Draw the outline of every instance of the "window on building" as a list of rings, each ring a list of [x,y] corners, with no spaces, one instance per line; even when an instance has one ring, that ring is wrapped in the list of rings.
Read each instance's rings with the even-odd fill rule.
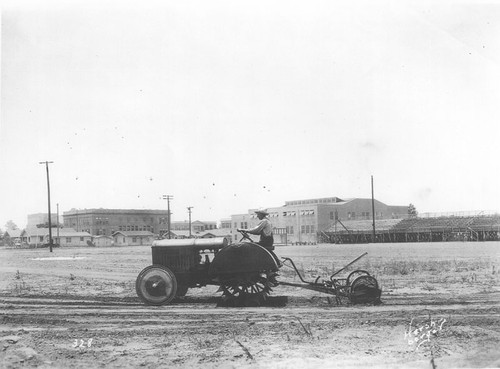
[[[330,212],[330,220],[333,220],[334,218],[334,212],[332,212],[334,211]]]
[[[305,232],[305,227],[303,224],[301,227],[301,233],[304,234]]]
[[[132,237],[132,241],[133,243],[137,242],[137,237]]]
[[[306,225],[306,233],[310,233],[310,226],[308,225]]]
[[[314,225],[311,225],[310,228],[310,232],[313,233],[315,232],[314,227],[315,229]]]
[[[66,243],[71,243],[71,239],[72,241],[71,237],[66,237]]]
[[[80,241],[84,241],[84,237],[80,237]]]

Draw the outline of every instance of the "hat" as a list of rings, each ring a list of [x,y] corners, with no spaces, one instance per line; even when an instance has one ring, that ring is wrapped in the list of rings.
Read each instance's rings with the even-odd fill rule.
[[[260,209],[253,211],[257,214],[262,214],[266,216],[270,214],[265,210],[267,209]]]

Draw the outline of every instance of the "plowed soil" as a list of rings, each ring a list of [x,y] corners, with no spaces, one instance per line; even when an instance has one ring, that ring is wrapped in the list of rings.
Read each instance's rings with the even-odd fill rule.
[[[436,244],[336,245],[277,247],[278,256],[291,257],[308,280],[320,275],[327,276],[367,250],[369,254],[342,275],[359,268],[369,270],[379,281],[383,290],[382,304],[377,306],[336,304],[334,297],[317,292],[288,286],[276,286],[265,306],[248,308],[217,307],[220,296],[216,285],[190,290],[187,295],[166,306],[154,307],[143,305],[135,295],[134,284],[139,271],[151,263],[150,247],[57,249],[52,254],[46,249],[26,250],[0,249],[0,367],[85,368],[353,368],[361,367],[406,368],[499,367],[500,363],[500,294],[498,274],[500,243]],[[296,283],[300,282],[290,268],[282,268],[280,279]],[[424,340],[413,340],[427,330],[426,326],[437,328]]]

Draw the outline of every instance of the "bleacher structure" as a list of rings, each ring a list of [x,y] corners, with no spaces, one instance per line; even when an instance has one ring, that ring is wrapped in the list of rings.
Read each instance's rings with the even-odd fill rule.
[[[480,213],[478,215],[460,216],[414,217],[403,219],[376,219],[375,224],[375,241],[373,237],[373,220],[338,220],[327,230],[320,233],[320,242],[331,243],[363,243],[376,242],[380,243],[393,242],[435,242],[458,241],[500,241],[500,214],[485,215]]]

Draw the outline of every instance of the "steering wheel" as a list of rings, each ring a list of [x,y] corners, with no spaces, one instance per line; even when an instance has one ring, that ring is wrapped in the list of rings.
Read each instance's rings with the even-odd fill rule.
[[[248,235],[248,233],[242,230],[238,230],[239,233],[241,233],[242,237],[240,241],[241,241],[245,239],[251,242],[253,242],[253,241]]]

